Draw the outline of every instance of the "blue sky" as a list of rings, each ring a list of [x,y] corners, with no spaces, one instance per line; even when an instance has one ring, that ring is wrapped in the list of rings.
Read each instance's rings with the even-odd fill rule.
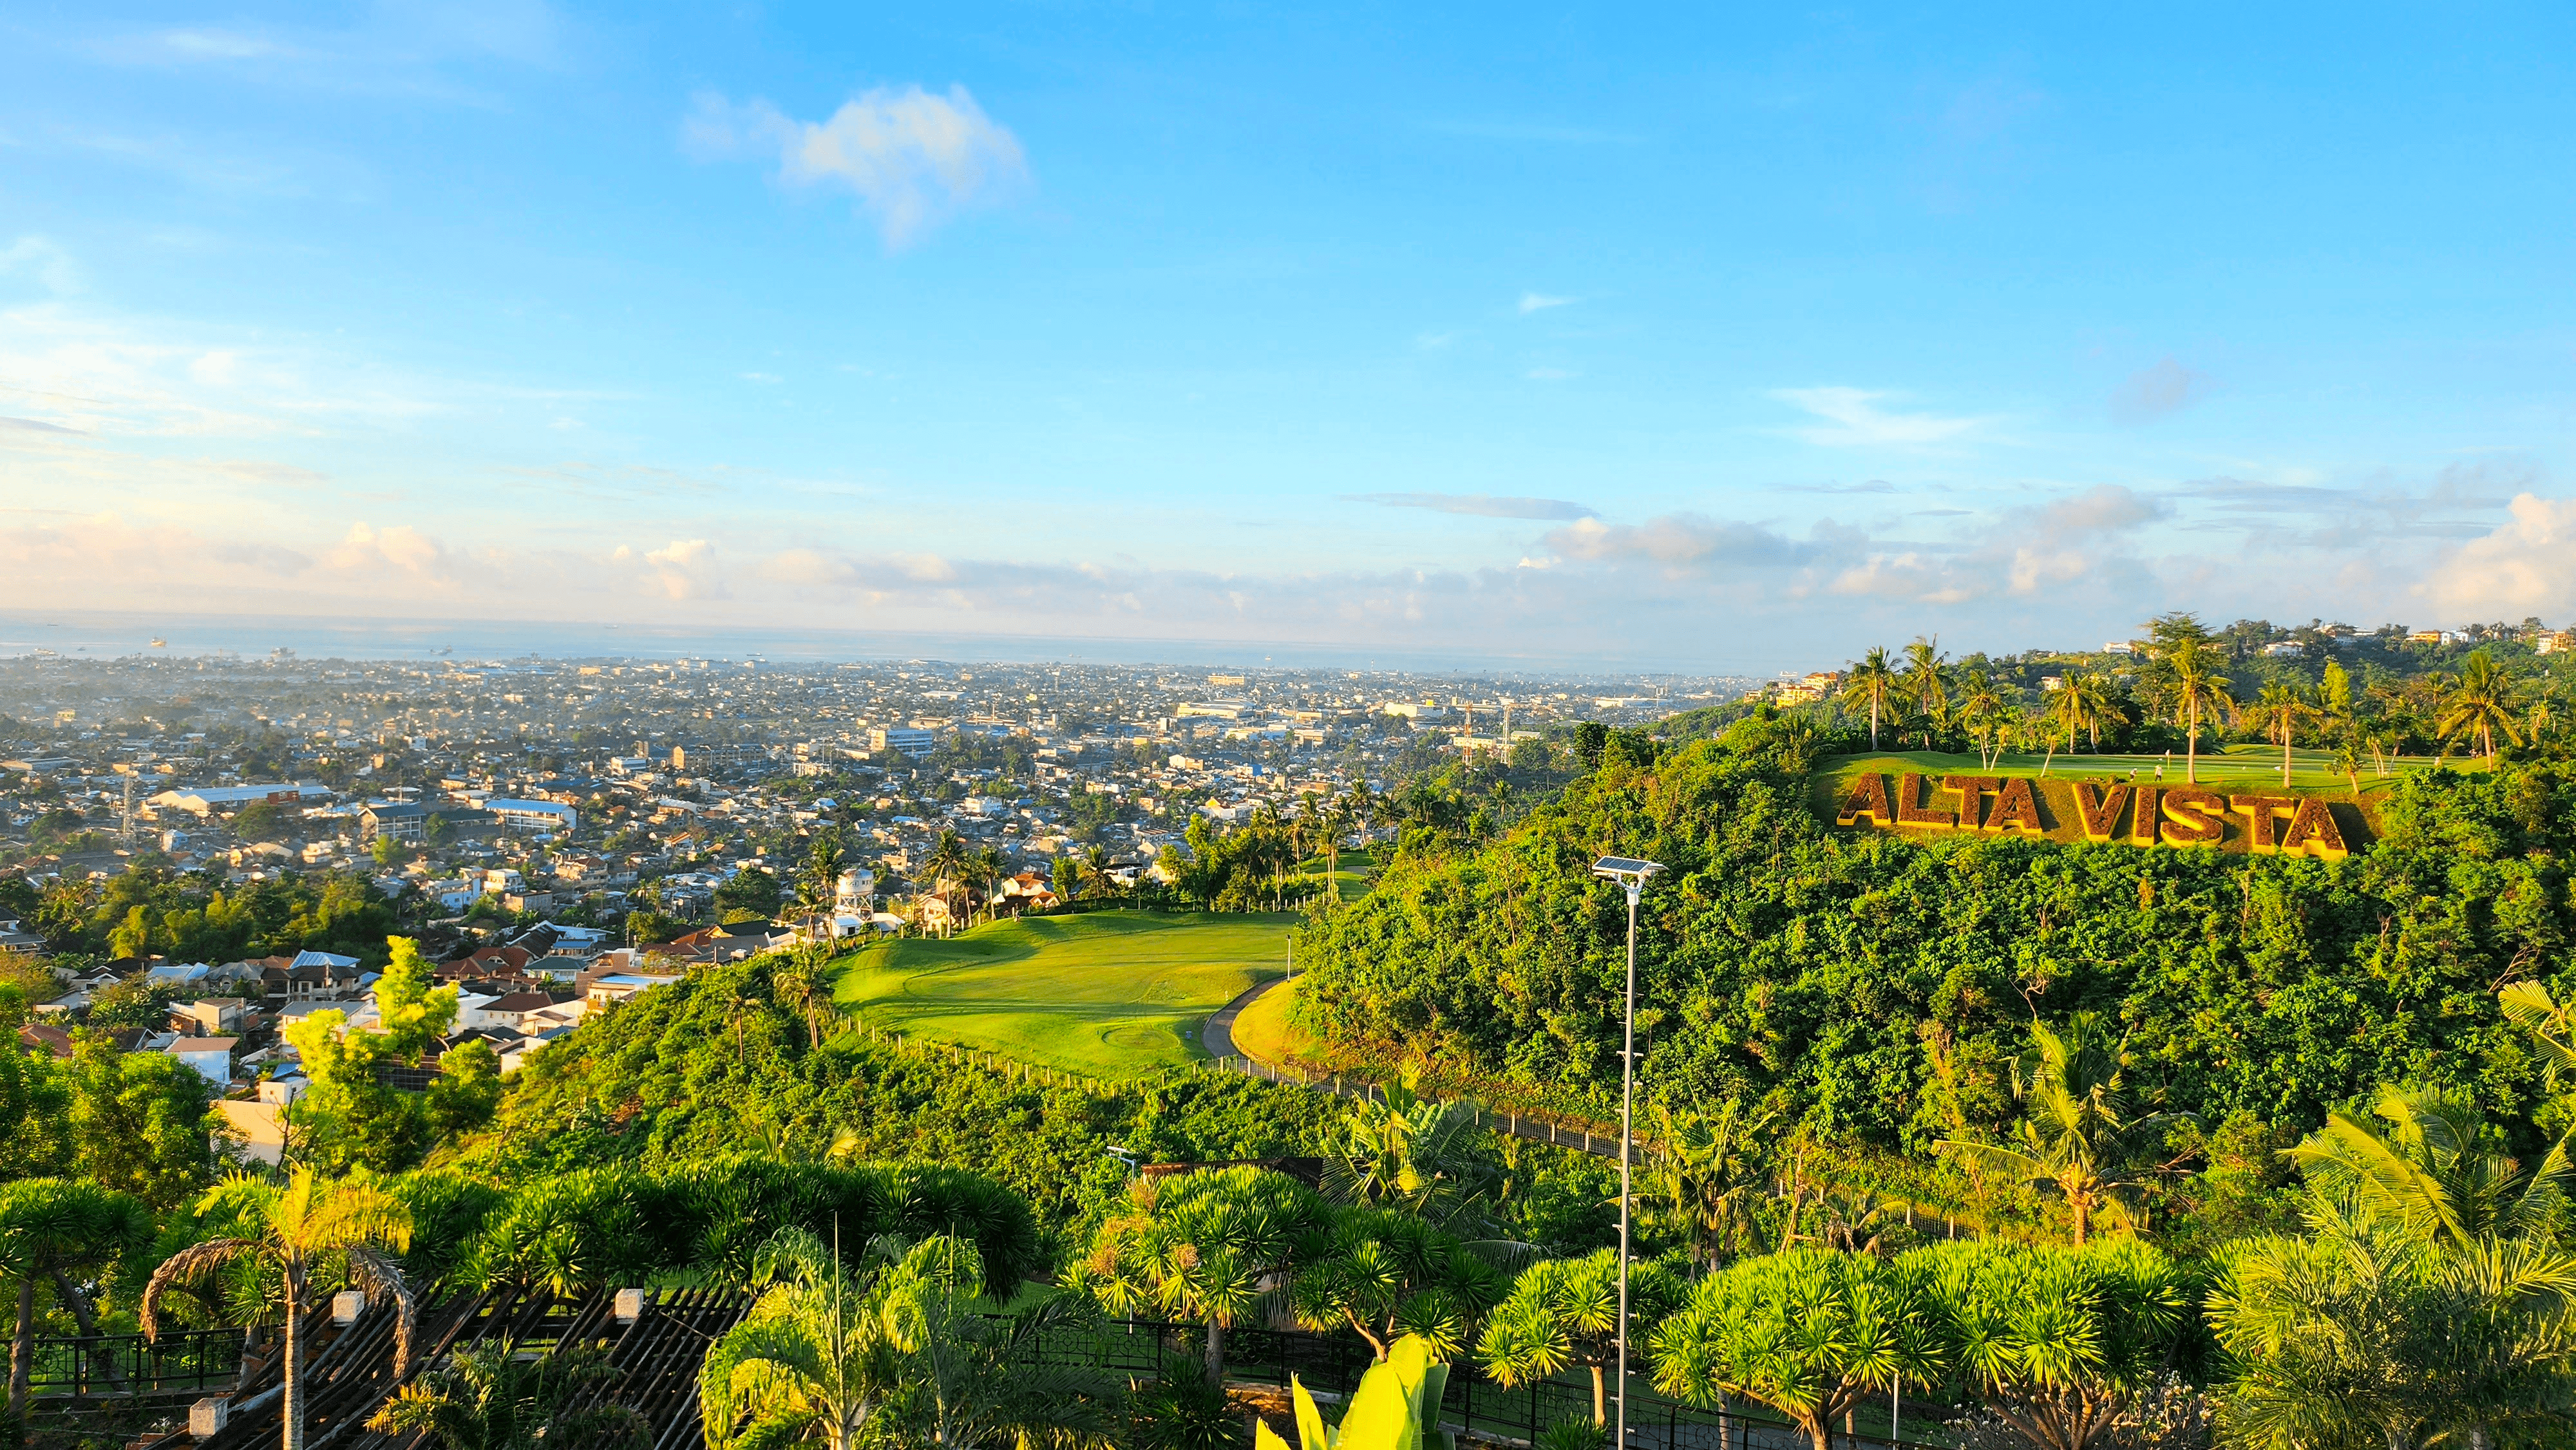
[[[2160,608],[2427,624],[2576,615],[2571,11],[2172,8],[2101,20],[2058,7],[1807,11],[1297,10],[1246,6],[572,7],[502,0],[450,7],[15,7],[0,31],[0,604],[1337,642],[1770,672],[1933,631],[1962,648],[2098,644]]]

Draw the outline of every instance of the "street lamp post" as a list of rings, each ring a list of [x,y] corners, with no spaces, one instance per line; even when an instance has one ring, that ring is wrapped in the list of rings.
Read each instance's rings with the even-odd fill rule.
[[[1636,993],[1636,919],[1641,890],[1648,877],[1665,869],[1661,864],[1634,858],[1603,857],[1592,867],[1595,875],[1618,881],[1625,889],[1627,905],[1627,956],[1623,1024],[1619,1237],[1619,1278],[1617,1344],[1617,1419],[1613,1450],[1627,1450],[1625,1411],[1629,1330],[1629,1281],[1633,1079],[1634,1075],[1634,1024]]]

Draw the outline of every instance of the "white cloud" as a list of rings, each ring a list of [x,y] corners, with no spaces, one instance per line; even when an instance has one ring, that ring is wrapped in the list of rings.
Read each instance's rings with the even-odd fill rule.
[[[76,291],[80,284],[80,274],[69,253],[49,239],[39,235],[25,235],[0,250],[0,276],[23,276],[32,278],[51,292],[59,294]]]
[[[445,546],[412,526],[397,525],[378,530],[360,521],[353,525],[337,547],[324,556],[323,564],[333,571],[361,577],[387,577],[442,593],[454,592],[461,584],[458,559]]]
[[[1790,434],[1814,445],[1832,447],[1919,447],[1961,439],[1991,420],[1975,417],[1947,417],[1921,412],[1891,412],[1878,407],[1880,401],[1903,398],[1901,393],[1833,386],[1773,390],[1770,396],[1792,404],[1836,426],[1792,429]]]
[[[1571,297],[1546,295],[1533,291],[1523,292],[1518,303],[1519,314],[1527,315],[1543,310],[1570,305],[1580,299]]]
[[[683,125],[683,147],[702,160],[776,155],[780,179],[798,185],[837,184],[849,188],[877,220],[888,248],[901,247],[958,211],[1008,200],[1031,181],[1023,147],[1012,131],[989,118],[962,85],[940,97],[913,85],[899,90],[873,89],[847,102],[825,122],[799,122],[761,98],[738,104],[712,92],[698,95]]]
[[[2554,619],[2576,614],[2576,498],[2548,499],[2525,491],[2509,503],[2510,519],[2483,537],[2467,542],[2444,558],[2412,592],[2431,601],[2450,619],[2521,618],[2532,614]]]
[[[1581,375],[1576,371],[1552,367],[1534,367],[1526,371],[1524,375],[1528,380],[1541,381],[1559,381],[1572,379]]]
[[[663,548],[646,552],[641,558],[647,567],[648,583],[671,601],[727,598],[730,592],[716,572],[714,544],[702,539],[675,540]],[[629,552],[621,548],[617,553],[622,557]]]

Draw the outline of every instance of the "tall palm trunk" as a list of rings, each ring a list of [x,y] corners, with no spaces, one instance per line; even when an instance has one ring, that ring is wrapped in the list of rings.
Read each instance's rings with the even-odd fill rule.
[[[287,1278],[284,1309],[282,1397],[283,1450],[305,1450],[304,1399],[301,1381],[303,1366],[303,1338],[300,1320],[303,1307],[299,1274],[291,1272]]]
[[[2189,700],[2188,714],[2187,757],[2186,784],[2196,784],[2196,754],[2198,711],[2198,699],[2195,693]]]
[[[1212,1314],[1205,1325],[1205,1374],[1207,1385],[1222,1392],[1225,1376],[1225,1326]]]

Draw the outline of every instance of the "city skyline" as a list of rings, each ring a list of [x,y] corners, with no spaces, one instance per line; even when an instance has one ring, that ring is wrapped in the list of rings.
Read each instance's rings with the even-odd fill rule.
[[[1014,636],[1634,664],[1761,676],[1932,633],[1954,650],[2093,647],[2160,610],[2431,625],[2576,614],[2569,304],[2564,14],[2497,11],[2474,33],[2391,20],[2323,32],[2300,16],[1997,19],[1968,32],[1886,10],[1789,17],[1235,13],[1228,19],[999,7],[856,21],[800,11],[614,13],[507,0],[442,8],[138,7],[0,24],[0,610]]]

